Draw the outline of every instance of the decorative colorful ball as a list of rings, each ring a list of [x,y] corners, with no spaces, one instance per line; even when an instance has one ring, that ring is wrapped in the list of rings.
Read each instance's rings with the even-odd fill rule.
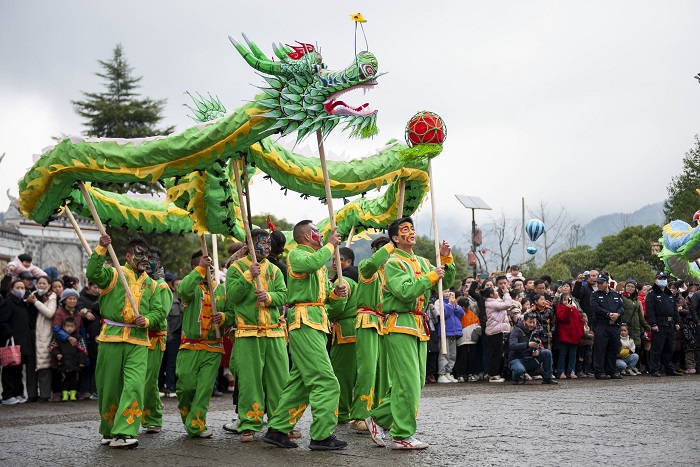
[[[407,124],[405,131],[405,139],[407,143],[411,147],[422,144],[443,144],[446,138],[447,132],[446,126],[443,120],[437,114],[427,111],[421,111],[414,115]]]
[[[699,210],[697,211],[696,211],[693,217],[693,223],[697,226],[700,221],[700,210]]]
[[[533,255],[537,253],[537,248],[532,246],[528,246],[527,248],[526,246],[526,250],[528,254]]]

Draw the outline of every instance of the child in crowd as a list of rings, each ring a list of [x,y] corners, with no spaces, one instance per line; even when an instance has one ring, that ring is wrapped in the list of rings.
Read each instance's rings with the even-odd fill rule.
[[[457,299],[457,304],[464,310],[464,314],[461,319],[462,333],[462,337],[457,340],[457,357],[454,369],[455,376],[459,382],[478,382],[476,362],[476,344],[481,336],[482,330],[478,316],[471,310],[477,308],[477,303],[469,297],[464,296]]]
[[[623,323],[620,327],[620,339],[621,347],[617,355],[616,364],[618,370],[624,375],[636,375],[640,374],[635,367],[640,357],[635,352],[636,348],[633,340],[629,335],[629,326]]]
[[[700,366],[700,347],[696,341],[696,331],[697,327],[696,323],[692,320],[692,316],[688,315],[683,321],[682,328],[683,337],[682,348],[685,358],[685,374],[695,374]]]
[[[447,355],[443,355],[440,351],[438,355],[438,383],[452,383],[459,381],[452,376],[456,360],[457,352],[457,340],[463,336],[462,332],[461,319],[464,315],[464,311],[457,303],[455,293],[448,290],[443,290],[443,311],[445,322],[445,333],[446,339]],[[441,328],[438,326],[438,335],[441,335]]]
[[[42,269],[37,266],[32,264],[32,256],[26,253],[24,253],[19,255],[7,264],[7,273],[12,276],[13,280],[17,278],[20,273],[27,271],[31,273],[34,278],[38,279],[39,277],[46,276],[46,274]]]
[[[591,329],[588,322],[588,317],[584,312],[582,316],[584,323],[582,340],[580,345],[578,346],[577,351],[576,374],[578,378],[594,376],[590,366],[594,334]]]
[[[68,340],[62,341],[55,339],[51,347],[51,355],[53,360],[61,375],[61,383],[62,401],[75,401],[79,384],[80,373],[85,366],[87,358],[87,352],[85,344],[77,328],[76,321],[72,318],[67,318],[63,323],[62,328],[67,335],[76,339],[77,345],[73,346]]]

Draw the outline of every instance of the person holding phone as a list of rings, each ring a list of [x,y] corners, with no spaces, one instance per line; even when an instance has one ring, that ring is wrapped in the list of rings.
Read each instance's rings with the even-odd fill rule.
[[[581,344],[584,327],[584,322],[583,317],[574,303],[573,298],[570,293],[562,294],[560,303],[556,306],[556,317],[558,328],[559,355],[557,365],[557,373],[560,379],[576,379],[575,368],[576,363],[577,347]]]

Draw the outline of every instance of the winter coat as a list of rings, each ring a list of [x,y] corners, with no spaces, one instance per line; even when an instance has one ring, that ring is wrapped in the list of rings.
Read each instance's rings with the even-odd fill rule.
[[[629,336],[627,337],[621,337],[620,340],[621,347],[617,355],[617,358],[623,359],[628,357],[635,352],[636,348],[634,340]]]
[[[10,293],[7,298],[0,305],[0,346],[5,346],[5,342],[12,337],[14,340],[15,345],[19,345],[21,350],[21,355],[27,356],[32,354],[30,321],[26,304],[21,298],[18,298]]]
[[[51,355],[53,363],[58,370],[62,372],[78,372],[85,366],[88,356],[85,344],[78,331],[68,336],[78,339],[78,344],[74,347],[68,342],[63,342],[58,340],[54,340],[51,347]],[[61,361],[56,358],[59,354],[62,355]]]
[[[479,317],[482,328],[486,326],[485,302],[483,297],[478,289],[478,285],[476,281],[473,281],[468,291],[469,296],[477,302],[478,308],[477,310],[473,310],[475,314]]]
[[[460,321],[464,314],[464,310],[458,305],[451,305],[448,299],[443,298],[443,302],[445,323],[445,331],[447,337],[462,337],[462,327]],[[438,325],[438,335],[440,335],[441,328]]]
[[[476,344],[478,339],[474,340],[473,337],[474,332],[477,328],[481,333],[481,329],[480,321],[477,315],[469,309],[465,311],[465,312],[460,321],[462,326],[462,337],[457,340],[457,345]]]
[[[30,267],[25,267],[18,257],[15,257],[12,261],[7,264],[7,268],[15,267],[11,274],[14,281],[22,272],[29,271],[35,279],[37,279],[43,276],[47,276],[46,272],[37,266],[30,263]]]
[[[622,322],[628,324],[629,330],[629,334],[638,348],[641,344],[641,335],[643,331],[650,333],[651,329],[646,320],[643,312],[642,305],[635,292],[631,295],[624,293],[622,295],[625,311]]]
[[[65,342],[69,336],[62,328],[64,321],[68,318],[73,318],[75,321],[77,330],[81,330],[82,318],[76,306],[72,313],[65,309],[63,305],[58,307],[52,321],[52,329],[55,337],[62,342]]]
[[[646,297],[646,315],[647,321],[651,327],[656,326],[664,327],[676,324],[682,324],[677,309],[677,304],[675,298],[669,288],[667,287],[662,290],[657,284],[654,284],[651,291]]]
[[[586,316],[587,314],[589,326],[594,327],[596,322],[596,318],[592,309],[590,300],[593,293],[593,289],[591,285],[586,282],[576,281],[571,293],[579,302]]]
[[[527,331],[524,327],[522,322],[519,322],[509,334],[509,347],[508,361],[510,362],[516,359],[521,359],[532,358],[532,354],[533,348],[529,347],[529,342],[531,341],[532,331]]]
[[[84,287],[80,293],[77,304],[75,308],[81,315],[81,317],[87,336],[87,343],[90,344],[94,343],[101,330],[101,317],[99,313],[95,313],[93,306],[99,299],[99,295],[92,295],[88,293],[88,288]],[[95,318],[93,321],[89,320],[80,312],[85,308],[88,312],[92,313]]]
[[[554,336],[556,316],[554,311],[550,308],[539,309],[536,305],[531,311],[537,314],[537,326],[536,330],[540,332],[540,338],[544,347],[547,348],[549,343],[548,332],[551,332]]]
[[[486,298],[485,303],[485,307],[487,319],[486,327],[485,331],[486,335],[495,335],[499,333],[509,333],[511,330],[510,322],[507,311],[513,305],[512,300],[509,294],[506,294],[503,299]]]
[[[582,343],[582,338],[584,327],[584,321],[582,315],[575,306],[571,306],[559,303],[556,308],[556,315],[558,335],[558,342],[579,345]]]
[[[51,362],[50,349],[51,343],[54,338],[52,328],[52,320],[57,308],[57,298],[55,293],[51,292],[47,292],[48,296],[45,303],[37,299],[34,305],[38,312],[35,332],[36,340],[36,366],[37,370],[47,369],[51,368]]]

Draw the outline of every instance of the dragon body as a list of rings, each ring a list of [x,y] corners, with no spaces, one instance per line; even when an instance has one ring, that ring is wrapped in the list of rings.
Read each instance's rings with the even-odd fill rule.
[[[360,52],[348,67],[339,71],[327,71],[319,53],[309,43],[296,46],[272,45],[277,61],[270,61],[256,45],[245,37],[247,47],[231,39],[239,53],[254,68],[262,73],[267,85],[253,100],[230,113],[196,125],[180,133],[168,136],[137,139],[67,138],[45,151],[19,183],[19,203],[22,214],[43,225],[66,204],[86,215],[84,200],[75,183],[84,181],[100,216],[109,225],[136,228],[146,231],[182,233],[194,231],[225,234],[241,239],[244,235],[231,164],[247,162],[245,169],[250,177],[260,170],[284,188],[309,196],[325,198],[324,183],[319,159],[298,155],[273,142],[270,135],[297,133],[297,141],[319,130],[324,136],[340,124],[354,137],[366,138],[377,134],[376,113],[368,104],[353,107],[340,100],[340,96],[355,88],[367,89],[376,86],[377,60],[370,52]],[[408,159],[404,156],[413,149],[392,140],[375,155],[350,162],[328,162],[332,198],[346,198],[387,187],[383,194],[373,199],[360,198],[346,204],[335,213],[339,231],[345,237],[353,226],[359,231],[368,228],[385,228],[398,214],[398,187],[401,181],[406,182],[406,201],[402,215],[410,215],[419,207],[429,186],[427,157]],[[131,183],[140,181],[161,182],[166,186],[167,201],[115,194],[93,187],[90,183],[105,182]],[[213,113],[198,105],[195,114],[202,120],[223,114],[218,102]],[[328,232],[329,219],[319,221],[319,227]],[[428,156],[438,155],[441,147],[428,149]]]

